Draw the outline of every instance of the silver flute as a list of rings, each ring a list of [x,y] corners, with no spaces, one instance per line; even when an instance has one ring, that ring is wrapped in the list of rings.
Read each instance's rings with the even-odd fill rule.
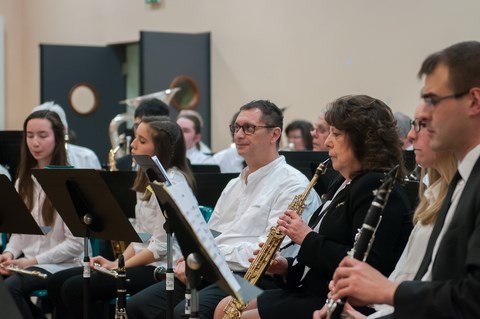
[[[118,278],[118,272],[114,270],[111,270],[101,266],[100,264],[96,263],[95,262],[91,268],[94,270],[107,275],[111,276],[115,278]]]
[[[11,264],[11,265],[6,266],[2,264],[0,264],[0,268],[1,267],[11,272],[27,275],[35,276],[39,277],[43,279],[47,279],[48,275],[39,271],[35,271],[27,270]]]

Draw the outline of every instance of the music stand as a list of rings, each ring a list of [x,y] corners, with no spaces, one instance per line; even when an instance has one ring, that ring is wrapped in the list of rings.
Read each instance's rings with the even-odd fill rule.
[[[12,183],[5,175],[0,175],[0,191],[2,194],[3,201],[0,207],[0,232],[39,235],[45,235],[50,229],[50,227],[40,227],[35,221],[33,217],[18,193],[17,192]]]
[[[191,288],[192,300],[190,318],[198,318],[198,308],[197,285],[201,276],[211,282],[216,282],[218,286],[241,302],[245,302],[254,298],[260,294],[262,290],[252,285],[239,276],[234,276],[230,270],[224,258],[217,247],[212,234],[208,228],[206,223],[199,209],[194,196],[186,183],[179,183],[168,187],[153,183],[150,184],[162,206],[166,209],[172,228],[175,233],[188,267],[188,274],[194,276],[188,276],[188,280]]]
[[[230,180],[239,176],[239,173],[194,173],[195,180],[197,185],[196,196],[200,205],[215,207],[216,203],[220,196],[223,190]]]
[[[168,216],[164,213],[165,221],[163,226],[166,232],[167,246],[167,267],[165,275],[167,296],[166,305],[166,318],[169,319],[173,318],[173,309],[174,305],[173,303],[174,281],[173,261],[172,246],[172,236],[173,232]],[[148,155],[133,155],[135,162],[139,165],[141,170],[143,171],[150,183],[167,183],[167,186],[171,184],[168,178],[167,173],[156,156],[153,158]],[[159,203],[162,213],[165,211],[160,202]]]
[[[62,218],[74,236],[84,238],[84,258],[83,263],[84,293],[84,318],[89,318],[88,297],[90,270],[90,263],[88,251],[88,242],[90,237],[97,238],[133,242],[144,242],[151,236],[147,234],[137,234],[120,206],[99,172],[92,169],[35,169],[31,172],[36,178]]]
[[[311,166],[312,168],[312,163],[316,163],[315,168],[322,162],[326,160],[329,156],[328,157],[328,152],[308,151],[280,151],[279,154],[284,156],[287,163],[303,173],[309,180],[312,178],[315,170],[312,171]]]

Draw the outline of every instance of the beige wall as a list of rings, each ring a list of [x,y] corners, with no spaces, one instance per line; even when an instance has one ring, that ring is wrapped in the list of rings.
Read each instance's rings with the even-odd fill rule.
[[[39,100],[39,43],[100,45],[138,40],[140,30],[175,32],[199,32],[210,31],[212,35],[212,148],[217,151],[229,144],[229,137],[226,128],[232,114],[242,104],[253,99],[267,98],[282,106],[289,106],[285,114],[285,124],[298,117],[314,121],[321,107],[338,96],[354,93],[365,93],[382,99],[395,109],[412,115],[422,85],[415,75],[422,60],[429,53],[458,41],[478,39],[480,2],[475,0],[452,1],[448,0],[293,0],[162,0],[162,5],[146,5],[143,0],[0,0],[0,12],[5,18],[5,41],[6,129],[20,129],[24,117]]]

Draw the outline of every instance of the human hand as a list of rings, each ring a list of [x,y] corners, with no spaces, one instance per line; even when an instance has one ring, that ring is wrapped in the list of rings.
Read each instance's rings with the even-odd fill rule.
[[[291,239],[294,243],[301,245],[304,239],[312,230],[301,218],[295,211],[291,210],[287,210],[284,214],[280,216],[277,222],[279,231],[280,231]]]
[[[34,258],[18,258],[20,259],[17,259],[6,261],[2,264],[9,266],[7,265],[13,265],[19,268],[24,269],[38,264],[37,260]]]
[[[186,272],[186,265],[185,261],[183,257],[181,257],[177,262],[174,272],[176,278],[186,285],[187,281]]]
[[[270,263],[269,267],[267,270],[268,273],[281,275],[285,277],[288,271],[288,263],[286,259],[280,255],[277,252],[274,257]],[[260,251],[260,249],[256,250],[254,250],[253,253],[254,257],[248,258],[249,262],[253,262],[255,257],[256,257]],[[264,244],[263,242],[259,242],[259,247],[262,248]]]
[[[260,249],[257,249],[253,251],[253,253],[254,257],[251,257],[247,260],[251,263],[253,262],[256,257],[259,253],[264,244],[265,243],[261,242],[257,245],[259,245]]]
[[[90,260],[90,266],[92,267],[95,265],[93,264],[98,264],[102,267],[111,270],[113,270],[118,268],[118,261],[111,261],[101,256],[95,256],[97,257],[92,257]]]
[[[332,299],[337,300],[348,296],[348,301],[355,306],[364,306],[370,304],[393,304],[393,297],[398,284],[389,280],[385,277],[376,269],[364,262],[359,261],[350,257],[345,257],[340,263],[335,272],[333,277],[334,287],[330,294]]]
[[[13,258],[13,257],[12,253],[8,252],[4,252],[6,253],[0,254],[0,263],[2,263],[6,261],[12,260]]]
[[[354,309],[349,303],[345,303],[344,306],[341,316],[342,319],[366,319],[367,317],[362,314]],[[319,310],[314,311],[312,319],[326,319],[327,317],[328,305],[326,304]]]
[[[312,318],[315,319],[326,319],[327,317],[327,306],[326,304],[319,310],[314,311]]]

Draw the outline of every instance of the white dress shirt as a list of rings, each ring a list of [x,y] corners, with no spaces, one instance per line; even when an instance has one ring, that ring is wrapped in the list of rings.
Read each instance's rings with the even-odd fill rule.
[[[204,164],[205,165],[216,165],[215,161],[211,155],[207,155],[203,153],[194,146],[194,147],[191,148],[187,150],[187,154],[186,155],[192,165]]]
[[[444,224],[435,244],[432,256],[431,262],[426,273],[422,278],[422,281],[431,281],[432,275],[432,269],[433,261],[435,260],[436,254],[441,243],[444,235],[450,224],[455,212],[459,202],[460,198],[465,186],[465,184],[469,177],[477,160],[480,156],[480,143],[468,153],[463,160],[459,163],[458,167],[458,171],[461,175],[461,179],[459,180],[455,189],[451,200],[451,204],[447,213]]]
[[[76,168],[82,168],[101,169],[101,165],[99,160],[97,156],[91,149],[73,144],[67,143],[67,151],[68,161],[69,165],[73,166]]]
[[[230,147],[214,154],[213,158],[218,166],[219,165],[221,173],[237,173],[241,172],[244,167],[244,158],[238,154],[235,144],[232,144]]]
[[[424,256],[431,233],[433,229],[434,223],[425,225],[418,221],[415,225],[409,237],[409,239],[401,256],[396,265],[395,270],[389,275],[389,280],[399,282],[410,280],[413,280],[419,268]],[[424,195],[426,197],[429,206],[436,202],[440,189],[440,181],[437,181],[425,190]],[[383,305],[375,305],[376,312],[367,317],[371,319],[376,318],[390,314],[394,312],[394,307],[385,304]]]
[[[284,156],[280,156],[275,160],[252,173],[248,174],[248,166],[241,172],[240,176],[230,181],[223,191],[216,205],[208,224],[211,229],[222,233],[214,239],[232,271],[246,271],[250,265],[248,258],[253,257],[253,251],[259,248],[258,244],[265,241],[271,227],[277,225],[278,217],[285,212],[295,196],[303,193],[308,184],[307,178],[300,172],[286,163]],[[311,215],[320,204],[319,196],[312,190],[305,202],[306,207],[301,217],[307,221]],[[299,247],[291,246],[297,248],[289,251],[289,256],[296,255]]]
[[[4,166],[0,165],[0,174],[6,175],[8,178],[9,179],[11,180],[11,177],[9,172]]]
[[[153,193],[148,201],[142,200],[144,193],[137,192],[137,203],[135,209],[135,214],[136,218],[135,223],[135,228],[138,233],[148,233],[153,236],[145,243],[134,243],[135,254],[144,249],[148,249],[154,255],[155,259],[161,259],[149,265],[158,266],[162,266],[166,267],[167,261],[165,257],[167,253],[167,235],[163,226],[165,222],[165,218],[161,210],[155,195]],[[167,171],[168,177],[173,186],[175,183],[186,182],[186,178],[178,168],[174,167]],[[177,241],[172,239],[172,246],[173,260],[175,261],[179,258],[181,253]]]

